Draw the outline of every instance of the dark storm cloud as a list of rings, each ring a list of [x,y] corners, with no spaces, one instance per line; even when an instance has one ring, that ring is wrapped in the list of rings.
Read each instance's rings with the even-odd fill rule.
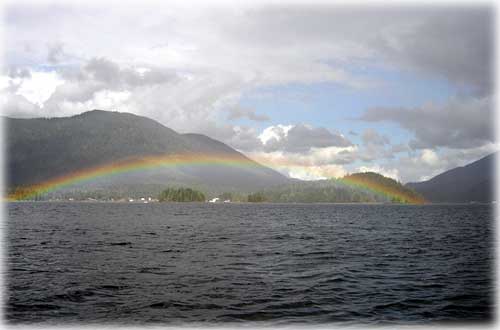
[[[387,58],[398,63],[402,63],[436,76],[444,77],[454,84],[468,88],[478,95],[483,96],[492,93],[494,48],[494,13],[492,9],[487,7],[469,7],[461,9],[438,9],[420,22],[414,28],[402,33],[391,42],[389,38],[381,40],[382,52],[386,54]]]
[[[293,48],[306,42],[311,47],[316,47],[336,53],[335,63],[340,64],[377,59],[389,66],[410,69],[435,78],[444,78],[456,86],[465,88],[481,96],[492,93],[492,79],[494,52],[494,9],[490,6],[455,6],[451,7],[419,6],[400,6],[358,7],[321,5],[311,6],[282,6],[276,5],[259,8],[246,12],[244,16],[238,18],[243,23],[226,32],[234,38],[236,43],[249,43],[263,45],[270,47],[286,47]]]

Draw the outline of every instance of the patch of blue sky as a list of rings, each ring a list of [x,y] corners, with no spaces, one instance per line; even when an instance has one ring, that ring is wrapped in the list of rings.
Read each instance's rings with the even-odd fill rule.
[[[32,68],[33,71],[44,72],[56,72],[64,66],[58,65],[48,65],[43,64],[45,65],[37,65],[37,66]]]
[[[456,94],[457,90],[445,80],[438,77],[430,77],[407,71],[399,71],[378,67],[358,69],[350,73],[378,82],[370,87],[358,88],[348,87],[337,83],[291,84],[261,88],[245,94],[240,101],[240,106],[253,109],[260,114],[265,114],[271,118],[268,122],[251,123],[242,119],[242,123],[261,129],[270,125],[306,123],[316,126],[322,126],[347,136],[355,143],[360,141],[361,133],[367,128],[374,128],[380,133],[388,135],[394,144],[407,142],[413,135],[392,122],[365,122],[357,119],[369,108],[380,107],[417,108],[427,103],[443,104],[452,96]],[[357,132],[358,136],[348,135],[349,131]]]

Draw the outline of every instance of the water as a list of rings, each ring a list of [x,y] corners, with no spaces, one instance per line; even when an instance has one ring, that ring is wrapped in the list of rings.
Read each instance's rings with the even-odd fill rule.
[[[421,324],[437,322],[491,321],[493,316],[493,209],[485,205],[439,205],[415,206],[393,205],[323,205],[301,204],[266,205],[220,204],[25,203],[8,204],[7,246],[6,311],[7,321],[13,323],[44,322],[54,324],[76,323],[81,324],[109,323],[126,324],[197,322],[265,322],[260,324],[289,324],[293,322],[312,324],[331,322],[362,324],[388,323]]]

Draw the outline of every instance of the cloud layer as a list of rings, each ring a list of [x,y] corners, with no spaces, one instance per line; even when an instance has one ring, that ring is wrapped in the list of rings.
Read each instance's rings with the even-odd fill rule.
[[[448,7],[384,6],[345,6],[294,4],[186,5],[176,1],[166,5],[112,6],[95,3],[84,5],[68,2],[37,3],[22,1],[5,5],[4,28],[6,46],[3,52],[5,64],[0,79],[0,105],[4,114],[17,117],[66,116],[94,109],[114,110],[134,113],[152,118],[177,131],[207,134],[260,159],[278,162],[281,170],[293,176],[310,179],[341,175],[358,170],[374,169],[402,180],[414,180],[483,155],[494,149],[493,106],[494,10],[487,6]],[[335,123],[313,125],[304,120],[288,120],[286,108],[281,115],[241,104],[242,97],[250,92],[281,87],[303,86],[305,99],[314,106],[316,101],[307,91],[310,86],[325,84],[355,92],[383,88],[387,78],[380,71],[404,73],[422,79],[445,81],[455,94],[443,103],[434,103],[422,98],[415,107],[382,103],[366,106],[356,122],[364,124],[355,130],[337,127]],[[390,129],[381,129],[386,124],[396,125],[408,135],[404,138],[396,137]]]
[[[412,132],[415,138],[409,144],[416,149],[441,147],[456,148],[471,148],[494,142],[494,109],[491,98],[480,98],[454,99],[443,105],[429,104],[417,109],[379,107],[368,109],[359,119],[369,122],[381,122],[386,121],[393,122]]]

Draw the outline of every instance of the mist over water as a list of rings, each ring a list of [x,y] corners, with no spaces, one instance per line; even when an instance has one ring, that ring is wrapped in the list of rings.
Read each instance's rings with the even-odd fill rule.
[[[98,203],[41,203],[21,202],[9,204],[6,234],[6,318],[9,323],[108,323],[128,324],[202,322],[262,322],[274,324],[335,322],[360,324],[391,323],[417,324],[439,322],[492,321],[494,287],[493,278],[493,208],[488,205],[344,205],[322,204],[144,204]]]

